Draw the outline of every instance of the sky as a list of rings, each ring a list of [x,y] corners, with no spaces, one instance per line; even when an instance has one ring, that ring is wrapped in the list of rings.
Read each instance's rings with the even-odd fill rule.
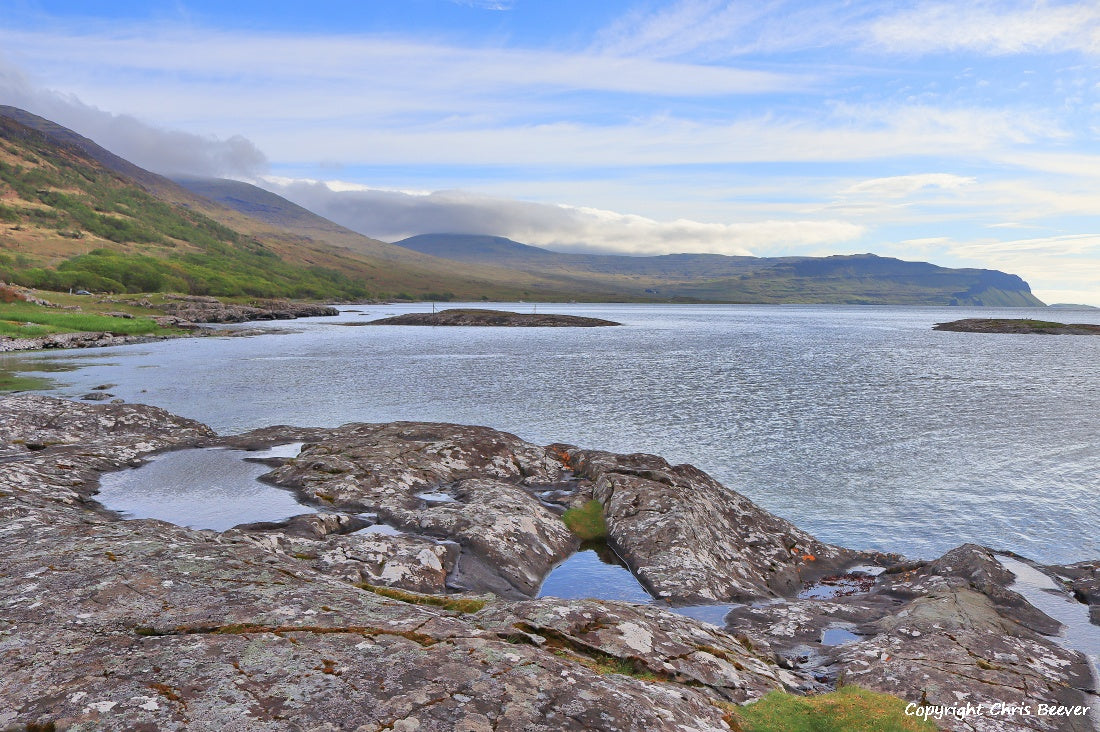
[[[985,267],[1020,274],[1043,301],[1100,304],[1100,2],[1047,1],[731,0],[312,0],[240,0],[0,0],[0,100],[63,123],[133,162],[158,172],[231,177],[254,182],[368,235],[388,241],[429,232],[494,234],[555,249],[634,254],[702,252],[764,256],[872,253],[959,267]]]

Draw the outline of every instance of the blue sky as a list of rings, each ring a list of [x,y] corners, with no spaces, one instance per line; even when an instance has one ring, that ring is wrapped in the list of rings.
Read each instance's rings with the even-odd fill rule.
[[[498,234],[553,248],[636,253],[691,251],[768,255],[870,252],[955,266],[991,267],[1021,274],[1045,301],[1100,303],[1100,7],[1096,2],[978,2],[827,0],[816,2],[671,1],[371,0],[356,2],[81,2],[0,0],[0,102],[22,106],[73,128],[138,163],[161,172],[225,175],[258,182],[347,225],[384,240],[441,230]]]

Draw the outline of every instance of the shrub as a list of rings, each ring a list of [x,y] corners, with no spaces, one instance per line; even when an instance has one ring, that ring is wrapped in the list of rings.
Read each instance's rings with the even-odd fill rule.
[[[607,527],[604,517],[602,504],[596,500],[590,500],[581,507],[569,509],[562,515],[562,519],[570,530],[584,541],[590,541],[607,538],[608,533]]]

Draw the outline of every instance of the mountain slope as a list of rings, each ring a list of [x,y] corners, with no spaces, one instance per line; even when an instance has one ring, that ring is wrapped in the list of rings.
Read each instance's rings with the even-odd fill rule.
[[[575,299],[583,293],[535,275],[476,266],[464,267],[359,235],[301,210],[299,216],[310,225],[283,228],[198,195],[163,177],[133,165],[74,132],[35,115],[9,107],[0,107],[0,278],[45,289],[89,288],[103,290],[172,289],[199,294],[248,295],[335,298],[393,297],[518,299],[535,293],[548,299]]]
[[[631,292],[663,298],[752,303],[806,303],[1021,306],[1038,307],[1044,304],[1031,294],[1029,285],[1017,276],[993,270],[947,268],[923,262],[911,262],[869,254],[823,257],[785,257],[777,258],[737,257],[709,254],[680,254],[644,257],[563,253],[550,251],[498,237],[443,234],[416,236],[396,244],[426,253],[471,264],[492,262],[534,274],[568,276],[590,282],[608,281]]]

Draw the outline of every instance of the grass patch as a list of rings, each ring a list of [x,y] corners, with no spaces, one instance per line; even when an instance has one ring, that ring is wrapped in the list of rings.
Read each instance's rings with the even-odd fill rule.
[[[735,710],[730,714],[742,732],[932,732],[937,728],[929,721],[905,715],[906,702],[900,698],[852,686],[842,686],[837,691],[817,696],[797,696],[776,690],[758,701]]]
[[[0,369],[0,393],[7,392],[14,392],[47,389],[53,385],[52,380],[42,377],[23,376],[17,375],[9,371]]]
[[[454,598],[414,593],[392,588],[371,585],[366,583],[357,583],[356,586],[360,588],[388,598],[412,604],[433,606],[463,613],[475,613],[484,608],[487,602],[483,600],[466,598]]]
[[[582,507],[568,509],[562,516],[562,520],[571,531],[584,541],[590,541],[607,538],[608,532],[607,526],[604,517],[602,504],[594,499],[586,502]]]
[[[1,303],[0,308],[0,335],[8,335],[16,337],[33,337],[52,333],[75,332],[95,332],[104,331],[125,335],[143,335],[157,333],[175,332],[161,327],[153,320],[146,318],[127,319],[101,315],[52,309],[28,303]]]

